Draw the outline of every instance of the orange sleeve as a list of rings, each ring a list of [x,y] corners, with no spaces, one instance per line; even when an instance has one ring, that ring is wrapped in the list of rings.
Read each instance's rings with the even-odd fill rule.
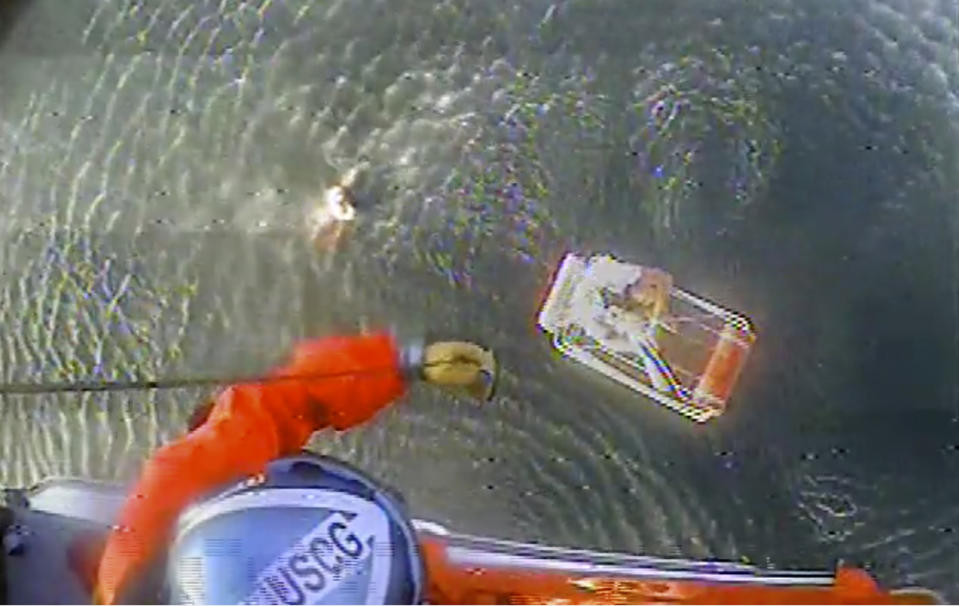
[[[147,462],[131,494],[120,513],[117,525],[109,534],[98,571],[95,601],[109,604],[116,603],[132,581],[164,548],[180,511],[193,500],[216,487],[262,471],[271,460],[300,451],[314,431],[327,426],[342,430],[361,424],[404,393],[406,384],[401,371],[399,351],[390,335],[382,334],[356,337],[336,337],[313,340],[298,345],[289,364],[274,371],[273,376],[317,377],[330,374],[334,377],[294,379],[231,386],[217,396],[207,421],[178,441],[165,445]]]

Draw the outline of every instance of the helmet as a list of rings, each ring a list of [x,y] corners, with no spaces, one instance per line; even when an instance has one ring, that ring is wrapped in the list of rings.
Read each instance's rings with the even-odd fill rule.
[[[342,604],[413,604],[422,601],[424,585],[423,563],[412,525],[398,499],[356,470],[342,462],[310,453],[273,461],[261,475],[223,491],[183,512],[179,520],[166,569],[173,603]]]

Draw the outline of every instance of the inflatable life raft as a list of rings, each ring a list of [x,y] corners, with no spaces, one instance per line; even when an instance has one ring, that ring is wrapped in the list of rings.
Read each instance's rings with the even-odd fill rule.
[[[619,305],[624,291],[641,279],[644,271],[659,271],[619,261],[606,254],[587,258],[570,253],[562,260],[538,316],[538,326],[551,336],[554,347],[565,356],[697,422],[704,422],[723,414],[756,337],[749,319],[680,288],[670,288],[666,313],[658,317],[644,317]]]

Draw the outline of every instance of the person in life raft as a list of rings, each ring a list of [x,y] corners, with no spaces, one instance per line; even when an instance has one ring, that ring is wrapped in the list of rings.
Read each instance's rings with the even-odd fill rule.
[[[611,258],[601,258],[593,263],[598,266],[580,287],[583,294],[579,302],[574,305],[574,312],[588,335],[613,351],[632,354],[637,352],[637,339],[655,348],[654,338],[655,326],[669,322],[669,300],[673,285],[672,275],[660,269],[651,267],[640,267],[619,262]]]

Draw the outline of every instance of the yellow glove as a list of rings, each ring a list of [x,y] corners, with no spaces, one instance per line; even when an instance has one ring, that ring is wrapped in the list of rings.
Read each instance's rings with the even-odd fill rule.
[[[482,401],[487,401],[492,398],[496,380],[496,360],[491,352],[473,343],[460,341],[449,341],[432,343],[426,347],[423,353],[421,372],[423,380],[435,385],[463,392]]]

